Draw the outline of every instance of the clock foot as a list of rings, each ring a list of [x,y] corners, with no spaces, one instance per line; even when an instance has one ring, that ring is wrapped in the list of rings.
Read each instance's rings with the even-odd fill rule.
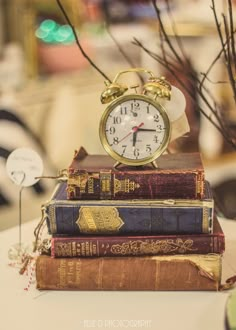
[[[154,168],[158,168],[158,166],[156,162],[157,161],[152,161],[151,164],[152,164]]]
[[[117,161],[113,166],[116,170],[121,164],[121,163]]]

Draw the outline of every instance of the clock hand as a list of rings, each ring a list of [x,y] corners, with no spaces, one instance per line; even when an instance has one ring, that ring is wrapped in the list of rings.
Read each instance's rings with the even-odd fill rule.
[[[121,139],[118,143],[122,142],[122,141],[132,134],[136,132],[137,132],[137,131],[140,127],[144,125],[143,121],[142,123],[137,126],[133,127],[131,131]]]
[[[133,148],[135,148],[137,137],[137,132],[139,131],[135,131],[133,134],[133,145],[132,143]]]
[[[136,131],[140,132],[138,131],[149,132],[150,131],[152,132],[156,131],[155,132],[157,131],[154,129],[150,129],[140,128]]]

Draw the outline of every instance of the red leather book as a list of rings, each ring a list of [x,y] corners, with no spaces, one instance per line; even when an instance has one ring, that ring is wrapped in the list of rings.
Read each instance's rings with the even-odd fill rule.
[[[51,238],[51,256],[56,258],[61,257],[76,257],[123,256],[157,255],[190,254],[206,254],[211,253],[222,254],[225,249],[225,238],[221,227],[216,217],[214,218],[213,234],[177,235],[163,235],[141,236],[83,236],[71,237],[67,236],[55,237]]]
[[[114,168],[114,160],[107,155],[88,155],[82,147],[75,155],[73,160],[68,170],[67,195],[67,199],[83,199],[87,200],[112,199],[155,199],[159,198],[166,199],[170,198],[199,199],[203,198],[204,194],[204,170],[201,158],[199,153],[170,154],[159,157],[157,161],[158,166],[157,170],[151,166],[133,167],[121,166],[117,169]]]
[[[49,256],[42,255],[37,258],[36,265],[36,274],[37,288],[41,290],[169,290],[186,290],[218,290],[221,282],[221,270],[222,260],[221,255],[215,254],[209,254],[207,255],[184,255],[162,256],[130,257],[68,258],[52,258]]]

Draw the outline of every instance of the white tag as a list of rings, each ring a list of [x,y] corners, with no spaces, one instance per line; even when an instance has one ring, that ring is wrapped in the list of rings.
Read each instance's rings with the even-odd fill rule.
[[[172,141],[184,135],[190,131],[190,127],[188,121],[185,111],[186,105],[186,99],[184,95],[177,87],[173,86],[172,85],[171,92],[171,100],[162,99],[158,99],[158,102],[165,108],[171,123],[172,130],[171,133],[171,137],[170,141]]]
[[[9,156],[6,163],[6,169],[7,173],[10,178],[15,184],[20,186],[27,187],[34,185],[39,179],[38,177],[42,176],[43,170],[43,164],[42,160],[38,154],[34,150],[27,148],[18,148],[13,151]]]
[[[177,120],[184,114],[186,106],[186,100],[184,95],[181,91],[181,90],[174,86],[172,86],[171,89],[171,99],[170,101],[165,99],[158,99],[159,103],[164,106],[171,122],[173,122]]]

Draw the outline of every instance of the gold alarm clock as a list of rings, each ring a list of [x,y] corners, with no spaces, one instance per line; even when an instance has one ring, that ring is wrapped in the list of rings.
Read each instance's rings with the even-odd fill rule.
[[[166,81],[164,77],[157,78],[151,71],[141,68],[133,68],[131,69],[119,72],[111,83],[105,82],[107,86],[101,96],[101,100],[102,104],[109,103],[102,116],[100,121],[99,132],[101,142],[105,150],[111,157],[117,161],[115,167],[121,164],[125,164],[131,166],[141,166],[150,163],[157,167],[155,161],[166,149],[170,140],[171,130],[170,121],[164,107],[158,101],[161,97],[170,100],[171,96],[171,85]],[[149,75],[147,82],[143,85],[140,93],[134,93],[123,95],[127,92],[128,87],[117,82],[121,75],[130,72],[142,72]],[[136,88],[140,86],[131,86],[130,88]]]

